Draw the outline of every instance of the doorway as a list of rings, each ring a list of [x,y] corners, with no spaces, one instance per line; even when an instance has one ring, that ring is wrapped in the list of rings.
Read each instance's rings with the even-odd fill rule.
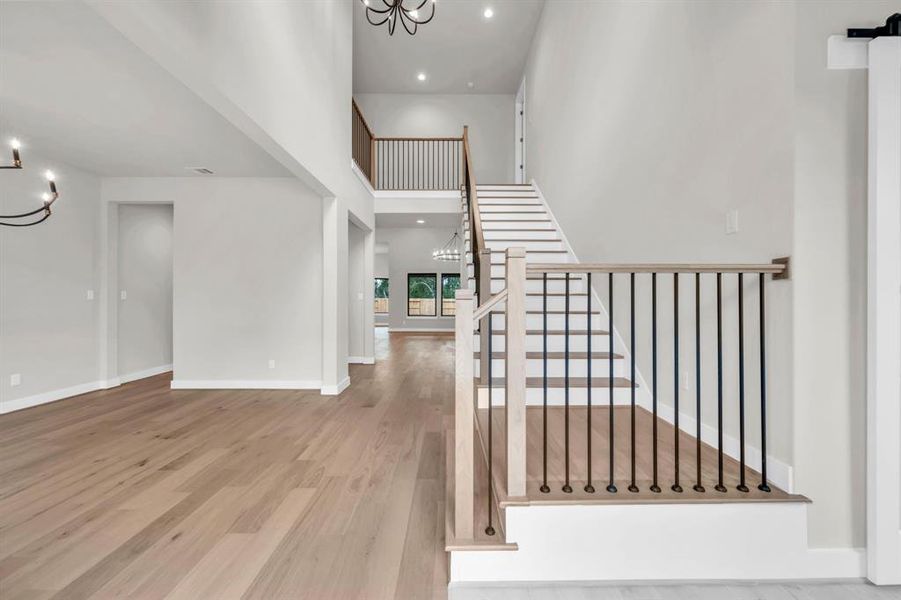
[[[169,204],[121,204],[118,208],[117,279],[118,286],[117,303],[117,357],[118,379],[122,383],[172,371],[173,352],[173,206]]]

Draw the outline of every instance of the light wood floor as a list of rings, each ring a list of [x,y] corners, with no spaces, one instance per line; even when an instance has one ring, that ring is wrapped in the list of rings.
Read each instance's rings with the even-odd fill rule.
[[[320,397],[318,392],[268,391],[170,391],[166,375],[0,417],[0,596],[3,600],[105,598],[276,599],[333,598],[444,598],[446,594],[446,555],[444,551],[444,472],[443,421],[453,399],[453,338],[382,334],[377,340],[377,364],[351,368],[352,387],[339,397]]]

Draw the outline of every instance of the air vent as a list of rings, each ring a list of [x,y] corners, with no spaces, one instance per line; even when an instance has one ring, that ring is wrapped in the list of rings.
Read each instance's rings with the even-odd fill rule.
[[[198,174],[205,175],[211,175],[215,173],[211,170],[203,167],[186,167],[186,169]]]

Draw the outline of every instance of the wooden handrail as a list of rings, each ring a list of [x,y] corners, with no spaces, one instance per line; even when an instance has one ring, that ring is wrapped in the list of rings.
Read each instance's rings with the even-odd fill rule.
[[[504,290],[493,296],[488,300],[480,305],[474,312],[473,317],[476,323],[486,316],[493,307],[507,299],[508,293],[507,289]]]
[[[468,126],[464,125],[463,139],[464,161],[468,184],[467,190],[470,204],[469,208],[469,212],[471,219],[472,234],[476,243],[471,249],[475,258],[475,254],[485,248],[484,236],[483,234],[478,201],[477,186],[473,166],[472,153],[470,147],[468,135]],[[478,279],[478,272],[474,275]]]
[[[352,97],[352,107],[353,109],[359,117],[364,127],[368,133],[370,137],[374,139],[378,139],[373,133],[361,110],[358,105]]]
[[[785,264],[727,264],[693,263],[638,263],[634,264],[622,263],[529,263],[527,267],[527,273],[532,275],[546,273],[698,273],[762,273],[778,275],[783,273],[787,268]]]
[[[460,142],[464,139],[460,137],[380,137],[374,136],[374,139],[378,141],[449,141]]]

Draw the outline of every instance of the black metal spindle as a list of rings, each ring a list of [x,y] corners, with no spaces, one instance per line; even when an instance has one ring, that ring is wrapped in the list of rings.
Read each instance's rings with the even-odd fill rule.
[[[703,493],[706,491],[702,483],[702,452],[701,429],[702,422],[701,407],[701,399],[702,395],[701,386],[701,336],[700,313],[701,294],[700,293],[700,273],[695,273],[695,371],[696,393],[696,482],[693,488],[696,492]]]
[[[627,490],[633,493],[637,493],[639,489],[636,484],[636,361],[635,356],[636,352],[635,333],[635,273],[630,273],[630,337],[631,387],[631,405],[630,409],[631,417],[631,433],[630,437],[631,467],[631,480]]]
[[[570,417],[569,413],[570,403],[570,387],[569,370],[570,364],[569,360],[570,340],[570,275],[567,271],[565,278],[564,355],[564,399],[565,403],[564,412],[564,435],[565,457],[565,480],[562,490],[567,493],[572,493],[572,488],[570,482],[570,437],[569,433]]]
[[[717,407],[718,419],[718,480],[715,490],[719,492],[726,492],[723,479],[724,462],[723,441],[723,367],[722,344],[722,273],[717,273],[717,367],[718,371],[717,376],[717,391],[718,403]]]
[[[765,349],[766,341],[765,296],[765,273],[759,273],[759,327],[760,349],[760,384],[761,406],[760,410],[761,428],[761,482],[758,486],[759,491],[772,492],[767,480],[766,419],[766,353]]]
[[[673,352],[674,356],[674,483],[671,487],[672,491],[680,494],[683,490],[680,484],[680,427],[679,423],[680,413],[679,399],[680,401],[679,386],[679,356],[680,352],[679,335],[679,273],[675,272],[673,276],[674,343],[674,348]]]
[[[543,350],[542,354],[543,372],[543,404],[542,411],[543,433],[543,481],[539,491],[549,494],[550,490],[547,481],[548,447],[548,424],[547,420],[548,412],[548,342],[547,327],[548,321],[547,298],[547,273],[545,272],[542,277],[543,285],[543,329],[542,334]]]
[[[652,391],[652,484],[649,489],[655,493],[660,493],[661,489],[658,484],[658,401],[657,362],[657,273],[652,273]]]
[[[493,334],[492,321],[493,314],[490,310],[487,315],[488,329],[488,337],[487,349],[488,355],[487,365],[488,371],[488,423],[487,427],[488,449],[488,525],[485,530],[485,533],[490,536],[495,534],[495,529],[493,528],[492,509],[493,469],[493,433],[492,410],[493,402],[492,391],[493,387],[492,370],[493,355],[492,354],[492,340]]]
[[[740,480],[737,490],[743,492],[749,491],[746,481],[745,432],[745,385],[744,362],[744,296],[743,273],[738,273],[738,308],[739,362],[739,433],[740,455]]]
[[[592,483],[592,357],[592,342],[591,327],[592,323],[591,304],[591,291],[592,287],[591,280],[591,272],[587,273],[587,286],[588,292],[586,298],[587,327],[588,331],[587,340],[587,373],[586,377],[587,407],[586,435],[587,447],[587,481],[584,487],[584,491],[588,493],[594,493],[595,489]]]
[[[609,481],[606,490],[611,493],[616,493],[614,466],[614,362],[613,358],[614,354],[614,327],[613,323],[614,313],[614,304],[613,297],[614,277],[612,271],[608,276],[608,360],[609,412]],[[591,336],[590,321],[588,335]],[[590,288],[588,293],[591,294]]]

